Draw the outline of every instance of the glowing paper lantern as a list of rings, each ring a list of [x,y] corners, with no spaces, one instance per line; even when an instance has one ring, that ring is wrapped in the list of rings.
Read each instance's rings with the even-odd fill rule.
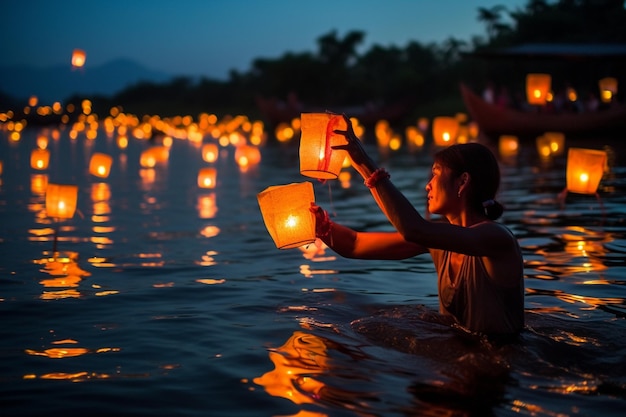
[[[546,103],[548,94],[551,88],[551,77],[549,74],[531,73],[526,76],[526,91],[528,103],[534,105],[545,105]]]
[[[545,137],[548,143],[550,150],[551,155],[556,156],[563,154],[564,150],[565,135],[561,132],[545,132],[543,136]]]
[[[198,187],[203,188],[212,189],[216,187],[216,182],[217,170],[211,166],[206,168],[201,168],[198,174],[197,181]]]
[[[169,149],[164,146],[153,146],[141,152],[140,158],[140,163],[141,167],[146,168],[153,168],[157,163],[162,162],[167,162],[169,158]]]
[[[606,77],[599,80],[599,85],[601,101],[606,103],[611,102],[613,98],[617,93],[618,82],[616,78],[612,77]]]
[[[550,145],[550,141],[549,138],[544,135],[543,135],[536,137],[536,145],[538,154],[543,160],[548,159],[551,157],[552,153]]]
[[[203,145],[202,150],[202,157],[204,161],[211,163],[215,162],[218,158],[219,153],[217,144],[215,143],[208,143]]]
[[[59,219],[67,219],[72,218],[75,212],[77,203],[78,186],[72,185],[62,185],[49,183],[46,189],[46,195],[45,199],[46,209],[48,217]]]
[[[113,161],[112,157],[106,154],[102,153],[94,153],[90,160],[89,168],[89,172],[93,175],[97,177],[103,178],[107,178],[110,172],[111,166]]]
[[[343,116],[329,113],[301,113],[301,135],[299,151],[300,163],[300,173],[305,176],[320,179],[337,179],[343,162],[348,152],[341,150],[333,150],[331,146],[346,144],[345,136],[334,133],[335,129],[346,130],[347,127]]]
[[[433,119],[432,128],[433,139],[436,146],[448,146],[455,143],[459,129],[459,123],[457,119],[453,117],[440,116]]]
[[[261,159],[261,154],[259,148],[255,146],[247,145],[239,145],[236,149],[234,157],[237,163],[240,167],[245,167],[257,165]]]
[[[501,156],[506,157],[511,157],[517,155],[519,147],[519,141],[517,136],[509,135],[501,135],[499,138],[499,152]]]
[[[269,187],[257,195],[258,201],[265,225],[277,248],[282,249],[294,248],[315,242],[315,216],[310,210],[311,203],[315,201],[313,187],[310,182],[303,182]]]
[[[585,194],[595,194],[603,174],[607,159],[607,153],[604,151],[580,148],[570,148],[568,152],[567,169],[566,177],[567,183],[567,190],[570,192]]]
[[[86,59],[86,54],[84,50],[78,49],[74,49],[73,52],[71,62],[73,67],[78,68],[84,66]]]
[[[50,152],[46,149],[41,149],[37,148],[39,149],[34,149],[31,153],[31,157],[30,161],[32,169],[43,170],[47,169],[49,164]]]

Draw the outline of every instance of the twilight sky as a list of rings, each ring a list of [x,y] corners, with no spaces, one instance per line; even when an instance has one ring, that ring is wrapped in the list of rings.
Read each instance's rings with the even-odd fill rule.
[[[478,21],[478,9],[502,5],[510,11],[525,8],[526,0],[323,0],[312,1],[290,0],[81,0],[16,0],[3,3],[0,50],[0,66],[27,65],[42,67],[69,64],[73,48],[85,49],[87,56],[85,67],[98,66],[116,58],[130,58],[150,69],[162,71],[174,75],[201,75],[226,80],[229,70],[248,71],[255,58],[279,58],[286,52],[317,52],[317,38],[335,29],[340,38],[353,29],[365,32],[365,39],[359,51],[367,50],[373,45],[404,47],[410,41],[440,43],[451,37],[469,42],[473,36],[486,36],[485,25]]]

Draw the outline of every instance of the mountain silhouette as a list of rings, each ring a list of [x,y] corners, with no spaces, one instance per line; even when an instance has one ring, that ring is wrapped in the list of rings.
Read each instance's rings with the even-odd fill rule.
[[[109,62],[97,67],[72,68],[70,64],[44,68],[20,66],[0,67],[0,101],[7,96],[26,101],[30,96],[37,96],[40,104],[50,104],[55,101],[62,101],[76,94],[91,96],[112,96],[124,89],[139,82],[147,82],[162,83],[170,81],[174,76],[170,74],[149,69],[129,59],[123,58]]]

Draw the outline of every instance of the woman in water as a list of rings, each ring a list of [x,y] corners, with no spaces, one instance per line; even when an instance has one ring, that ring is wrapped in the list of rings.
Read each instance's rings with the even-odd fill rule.
[[[429,252],[434,262],[438,277],[439,309],[443,315],[453,317],[459,325],[472,332],[486,335],[507,337],[517,335],[524,326],[524,302],[523,259],[517,239],[507,227],[494,221],[503,213],[503,206],[494,199],[501,179],[497,160],[488,148],[478,143],[454,144],[435,153],[432,169],[432,177],[426,186],[428,211],[442,216],[442,221],[432,221],[425,219],[393,184],[387,171],[378,167],[365,151],[359,139],[355,134],[350,119],[344,115],[348,130],[335,130],[346,137],[348,143],[334,148],[347,150],[353,166],[359,172],[380,208],[395,228],[394,232],[361,232],[332,222],[321,207],[313,205],[311,209],[316,217],[316,234],[334,251],[343,257],[365,259],[404,259]]]

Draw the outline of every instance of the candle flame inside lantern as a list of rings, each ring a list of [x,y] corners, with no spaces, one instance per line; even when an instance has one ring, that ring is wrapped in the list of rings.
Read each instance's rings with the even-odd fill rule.
[[[595,194],[603,175],[607,159],[607,153],[604,151],[579,148],[569,148],[568,154],[566,178],[567,182],[567,190],[571,192],[585,194]]]

